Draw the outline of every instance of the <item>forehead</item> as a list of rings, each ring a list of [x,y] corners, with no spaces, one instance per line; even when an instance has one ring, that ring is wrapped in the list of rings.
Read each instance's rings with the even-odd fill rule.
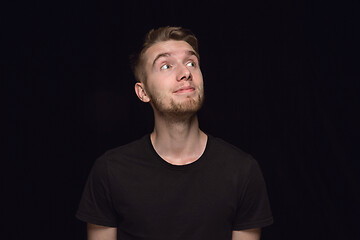
[[[169,41],[164,41],[156,43],[147,49],[144,54],[144,59],[145,57],[146,62],[151,62],[160,54],[166,53],[170,53],[172,55],[180,55],[186,53],[190,51],[194,51],[194,49],[188,43],[184,41],[168,40]]]

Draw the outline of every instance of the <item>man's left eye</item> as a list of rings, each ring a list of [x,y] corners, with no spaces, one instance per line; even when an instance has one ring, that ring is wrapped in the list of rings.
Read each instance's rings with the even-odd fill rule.
[[[169,64],[165,64],[161,66],[161,70],[165,70],[170,68],[170,65]]]
[[[195,67],[196,64],[193,62],[189,62],[185,65],[192,67]]]

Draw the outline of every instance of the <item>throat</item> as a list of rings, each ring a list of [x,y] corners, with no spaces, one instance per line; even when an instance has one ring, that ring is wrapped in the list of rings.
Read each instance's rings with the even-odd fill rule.
[[[160,133],[155,129],[151,136],[151,142],[155,150],[160,157],[167,162],[174,165],[185,165],[194,162],[200,158],[204,152],[206,147],[207,141],[207,135],[200,130],[199,128],[197,132],[181,136],[182,135],[175,135]]]

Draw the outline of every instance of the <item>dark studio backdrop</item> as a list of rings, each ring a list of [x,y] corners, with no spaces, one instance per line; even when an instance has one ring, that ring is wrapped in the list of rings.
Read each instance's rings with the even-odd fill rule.
[[[135,1],[91,2],[75,0],[70,2],[14,2],[9,10],[3,9],[3,43],[2,66],[6,70],[1,84],[5,92],[5,115],[9,121],[5,126],[5,154],[1,184],[5,188],[1,213],[6,222],[2,227],[7,239],[85,239],[85,225],[74,217],[87,176],[95,159],[107,150],[139,138],[152,130],[152,112],[149,106],[140,103],[133,90],[134,81],[127,58],[141,43],[145,33],[151,28],[168,25],[179,25],[190,29],[198,36],[205,86],[206,102],[199,114],[201,128],[207,133],[221,138],[252,154],[259,162],[266,180],[275,223],[263,231],[263,240],[294,239],[360,239],[359,226],[359,135],[359,50],[359,3],[355,1],[228,1]]]

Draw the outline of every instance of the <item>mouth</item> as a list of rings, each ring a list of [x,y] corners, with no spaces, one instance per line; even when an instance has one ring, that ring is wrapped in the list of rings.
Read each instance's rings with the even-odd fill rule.
[[[195,88],[190,86],[186,86],[188,87],[182,87],[178,89],[175,91],[173,92],[176,93],[190,93],[195,91]]]

